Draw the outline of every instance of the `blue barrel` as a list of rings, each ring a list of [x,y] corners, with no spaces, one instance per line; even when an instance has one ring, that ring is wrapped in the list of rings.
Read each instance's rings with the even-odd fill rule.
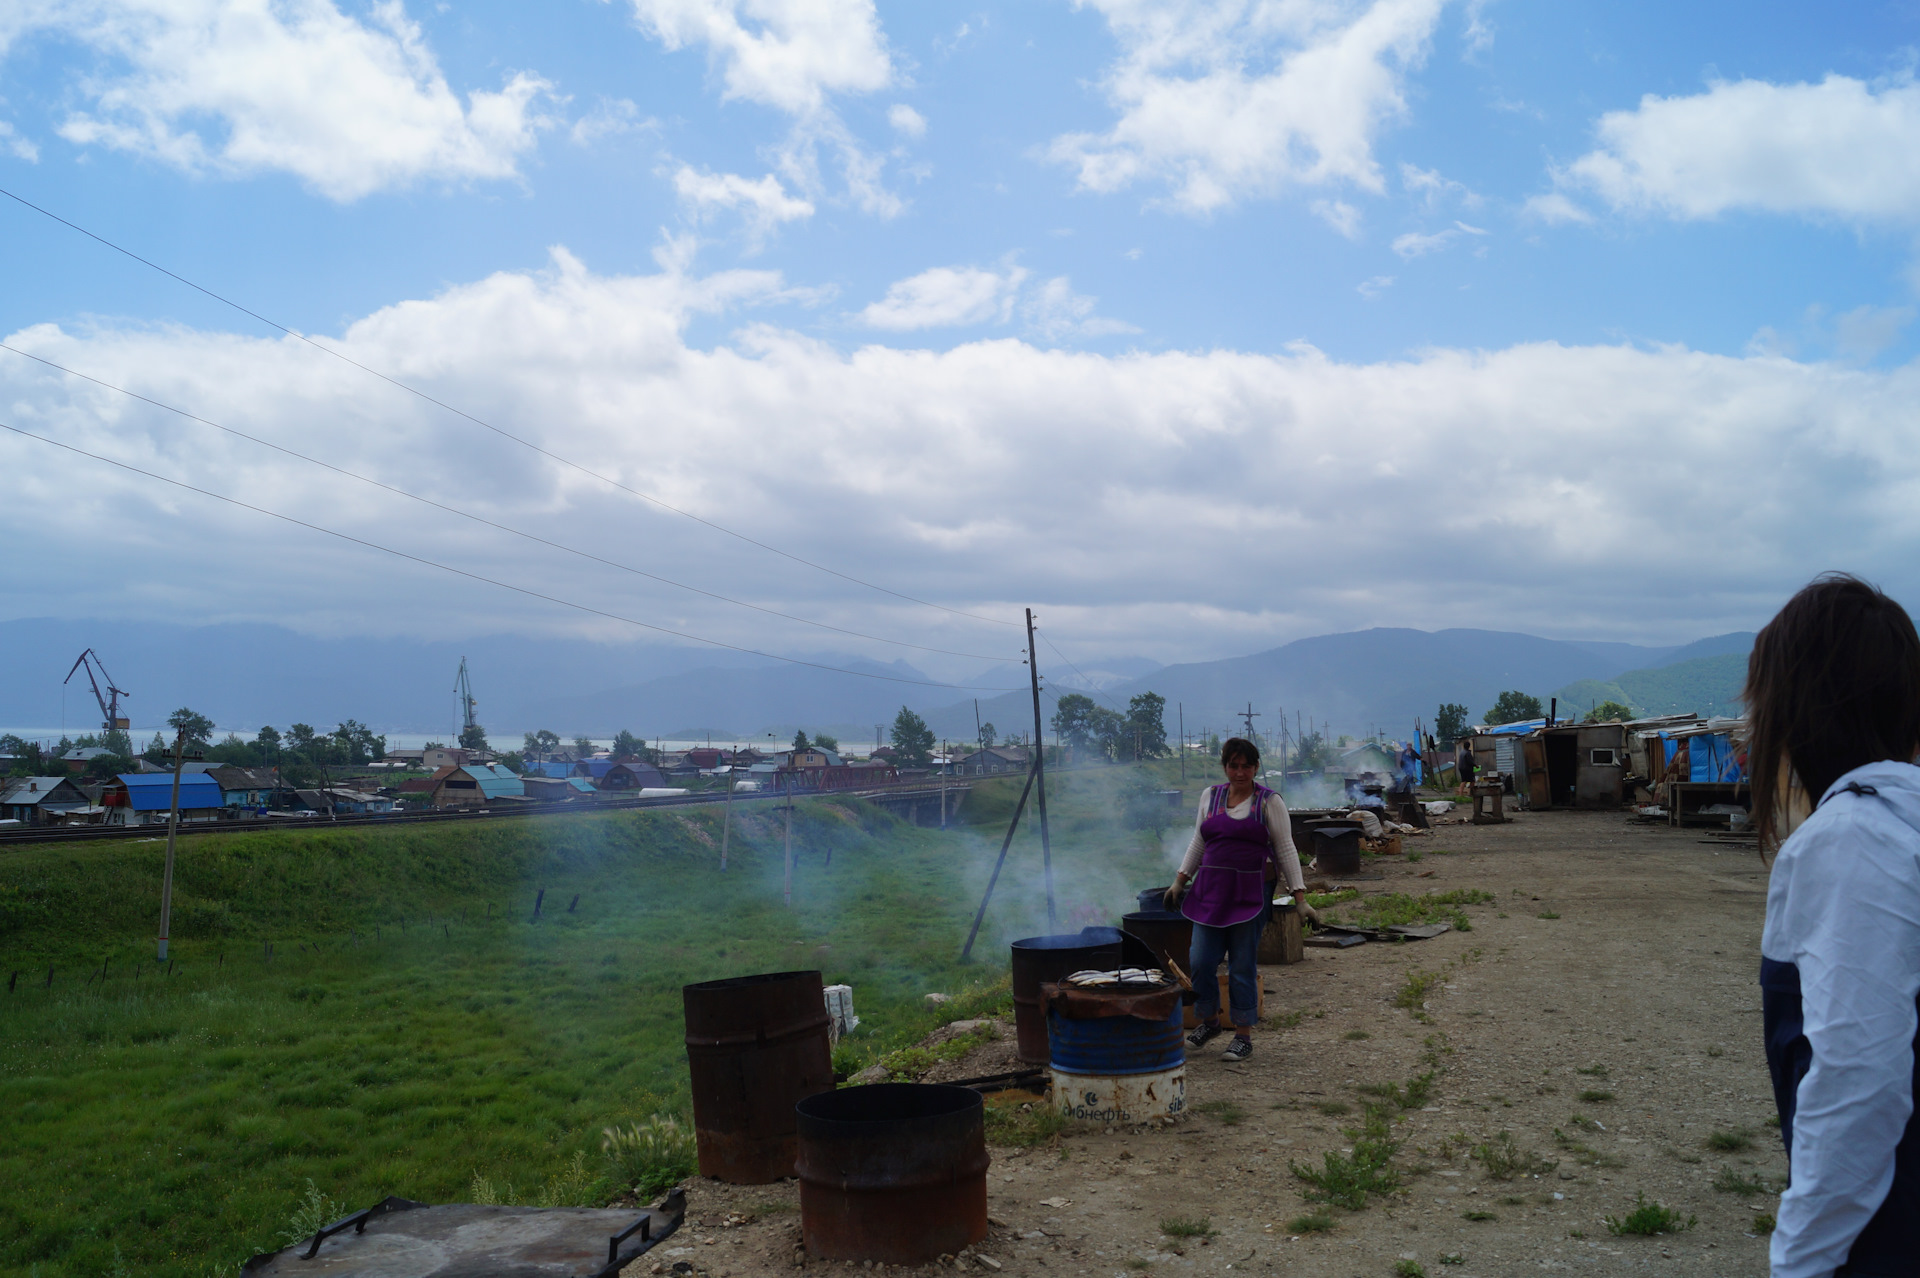
[[[1183,1008],[1178,1000],[1173,1000],[1168,1018],[1153,1023],[1134,1016],[1111,1016],[1083,1019],[1064,1017],[1056,1007],[1048,1009],[1047,1026],[1051,1066],[1057,1071],[1073,1074],[1115,1076],[1163,1072],[1184,1065]]]

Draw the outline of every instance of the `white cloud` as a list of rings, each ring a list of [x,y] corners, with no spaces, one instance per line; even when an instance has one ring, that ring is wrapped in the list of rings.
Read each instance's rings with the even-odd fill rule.
[[[901,331],[1008,321],[1019,289],[1029,273],[1023,268],[1010,265],[998,272],[976,267],[935,267],[891,284],[884,298],[867,306],[855,318],[872,328]]]
[[[888,119],[892,128],[904,137],[915,139],[923,137],[926,131],[927,123],[923,115],[907,104],[899,103],[889,107]]]
[[[1576,223],[1585,224],[1595,221],[1592,214],[1559,192],[1552,192],[1530,197],[1523,206],[1523,212],[1527,215],[1550,224]]]
[[[1061,135],[1049,148],[1050,157],[1075,169],[1082,189],[1111,193],[1141,181],[1165,182],[1172,204],[1195,214],[1293,186],[1347,185],[1375,193],[1384,187],[1371,146],[1382,125],[1404,111],[1403,76],[1423,58],[1442,0],[1373,0],[1363,6],[1332,0],[1250,5],[1237,0],[1186,0],[1158,5],[1144,0],[1083,0],[1102,12],[1122,52],[1105,77],[1103,88],[1120,117],[1110,132]]]
[[[1436,170],[1425,170],[1404,161],[1400,166],[1402,187],[1409,193],[1421,196],[1427,207],[1432,208],[1445,201],[1455,201],[1468,207],[1476,207],[1482,203],[1481,197],[1460,182],[1445,178]]]
[[[1059,276],[1046,281],[1021,304],[1021,312],[1029,330],[1051,341],[1074,337],[1094,337],[1138,333],[1141,329],[1123,321],[1094,315],[1097,299],[1073,292],[1069,277]]]
[[[0,148],[17,158],[30,163],[38,162],[38,148],[32,141],[19,135],[11,123],[0,120]]]
[[[569,131],[570,140],[576,145],[589,146],[605,137],[658,128],[658,122],[650,117],[642,117],[636,104],[626,99],[603,100],[592,111],[576,120]]]
[[[703,219],[722,209],[741,211],[748,225],[751,238],[757,242],[780,223],[811,217],[815,210],[810,202],[787,194],[776,176],[769,174],[755,181],[736,174],[719,174],[702,171],[683,165],[674,173],[673,182],[680,201],[696,219]]]
[[[894,69],[872,0],[632,0],[636,16],[644,31],[671,49],[703,43],[724,79],[724,97],[752,100],[799,116],[822,108],[829,93],[872,93],[894,82]]]
[[[1487,230],[1457,220],[1452,226],[1433,233],[1409,232],[1395,238],[1391,246],[1394,252],[1405,260],[1409,260],[1445,249],[1464,235],[1482,237],[1488,234]]]
[[[1920,87],[1908,75],[1878,86],[1832,74],[1820,83],[1775,84],[1752,80],[1716,83],[1704,94],[1666,98],[1647,94],[1635,110],[1606,113],[1595,128],[1599,146],[1555,175],[1561,186],[1589,191],[1618,210],[1663,214],[1680,219],[1705,219],[1736,209],[1901,224],[1920,221],[1920,167],[1912,159],[1920,150]]]
[[[1359,239],[1361,214],[1359,209],[1346,201],[1321,199],[1312,202],[1309,209],[1343,237],[1353,240]]]
[[[692,345],[687,324],[781,297],[783,281],[768,271],[600,277],[562,253],[548,272],[500,274],[368,315],[334,340],[345,353],[704,517],[761,530],[804,530],[807,556],[942,602],[1018,617],[1016,601],[1044,601],[1050,626],[1092,648],[1178,659],[1252,651],[1299,635],[1375,625],[1489,625],[1554,634],[1688,637],[1752,626],[1816,571],[1843,566],[1920,599],[1920,454],[1910,447],[1920,365],[1880,369],[1666,349],[1533,343],[1492,351],[1433,350],[1378,363],[1342,362],[1302,344],[1279,352],[1046,350],[1003,334],[937,351],[870,345],[847,351],[770,322]],[[701,564],[736,593],[841,623],[955,647],[981,630],[803,571],[611,491],[290,340],[110,323],[75,333],[40,324],[7,342],[297,448],[324,438],[326,452],[393,484],[630,560]],[[358,633],[629,632],[188,496],[3,434],[0,461],[11,477],[0,532],[25,545],[52,528],[87,574],[45,574],[30,555],[0,563],[0,588],[11,616],[94,616],[103,592],[131,615],[193,621],[258,619]],[[0,354],[2,420],[299,516],[556,595],[757,647],[807,651],[816,636],[532,548]],[[256,562],[299,565],[234,592],[203,565],[226,561],[238,545]],[[1459,473],[1499,499],[1435,500],[1435,477]],[[1594,458],[1661,456],[1629,485]],[[1427,536],[1411,539],[1381,509],[1428,511]],[[1247,582],[1285,581],[1284,600]],[[983,288],[1000,316],[1008,289]]]
[[[1381,295],[1394,284],[1396,277],[1389,275],[1376,275],[1356,286],[1356,291],[1368,300],[1373,300]]]
[[[456,96],[399,0],[379,0],[363,22],[343,13],[329,0],[46,0],[0,20],[0,41],[42,31],[80,43],[105,58],[102,70],[75,85],[86,106],[71,113],[57,131],[72,143],[131,151],[192,172],[236,175],[288,171],[328,198],[345,202],[421,180],[510,179],[549,121],[538,108],[551,86],[535,74],[513,73],[500,91]]]

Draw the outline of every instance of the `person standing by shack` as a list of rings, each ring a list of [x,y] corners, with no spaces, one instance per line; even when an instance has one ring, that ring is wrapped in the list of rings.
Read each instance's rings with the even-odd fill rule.
[[[1189,961],[1200,1023],[1187,1038],[1197,1049],[1221,1032],[1218,968],[1223,956],[1227,960],[1230,1009],[1235,1034],[1222,1059],[1244,1061],[1252,1054],[1251,1032],[1259,1000],[1257,958],[1260,935],[1272,911],[1268,869],[1298,897],[1305,888],[1282,796],[1254,781],[1261,756],[1251,741],[1233,737],[1222,746],[1221,760],[1227,783],[1209,787],[1200,800],[1194,833],[1166,901],[1168,908],[1181,910],[1194,924]]]
[[[1920,745],[1920,636],[1901,605],[1860,579],[1837,575],[1820,578],[1798,593],[1756,637],[1744,688],[1753,813],[1763,848],[1779,843],[1769,882],[1760,971],[1765,1049],[1791,1175],[1769,1244],[1772,1278],[1890,1278],[1920,1271],[1920,1123],[1915,1117],[1916,996],[1920,996],[1920,770],[1912,762]]]

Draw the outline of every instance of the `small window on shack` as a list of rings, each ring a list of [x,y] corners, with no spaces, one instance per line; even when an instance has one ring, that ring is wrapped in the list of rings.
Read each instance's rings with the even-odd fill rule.
[[[1612,748],[1595,748],[1590,751],[1590,762],[1592,766],[1619,766],[1617,751]]]

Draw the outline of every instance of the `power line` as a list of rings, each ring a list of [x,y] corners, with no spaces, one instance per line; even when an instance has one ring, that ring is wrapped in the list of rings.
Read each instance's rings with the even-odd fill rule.
[[[0,342],[0,349],[214,429],[396,495],[548,547],[651,580],[719,601],[845,635],[932,653],[1011,664],[1018,660],[944,649],[859,632],[772,609],[655,574],[515,528],[401,488],[220,423]]]
[[[2,187],[0,194],[177,282],[385,382],[562,465],[596,479],[612,487],[756,547],[849,582],[910,602],[971,619],[1012,626],[1019,623],[974,613],[911,596],[837,570],[766,543],[692,513],[525,439],[365,364],[305,334],[262,315],[125,248]]]
[[[1093,684],[1092,680],[1064,655],[1044,632],[1039,632],[1041,639],[1047,643],[1057,656],[1079,675],[1087,686],[1116,710],[1124,714],[1125,710],[1102,690]]]
[[[1,422],[0,429],[227,504],[422,565],[584,613],[721,648],[804,667],[890,682],[958,690],[1017,691],[1021,689],[949,684],[852,670],[754,649],[650,623],[513,584],[396,549],[203,488]]]

